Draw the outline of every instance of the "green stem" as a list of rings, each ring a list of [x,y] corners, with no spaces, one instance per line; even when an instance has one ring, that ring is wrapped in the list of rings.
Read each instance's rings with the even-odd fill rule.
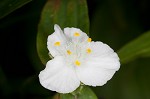
[[[74,99],[78,99],[78,93],[79,95],[82,89],[83,89],[84,85],[80,85],[80,87],[78,89],[71,93],[74,97]]]
[[[74,99],[78,99],[77,95],[74,95]]]

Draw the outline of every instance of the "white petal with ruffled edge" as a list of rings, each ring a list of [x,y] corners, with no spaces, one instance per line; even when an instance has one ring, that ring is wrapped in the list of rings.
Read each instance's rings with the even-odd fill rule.
[[[87,57],[85,60],[85,61],[81,66],[76,68],[76,70],[78,77],[82,83],[86,84],[84,85],[96,86],[100,86],[104,85],[107,81],[111,79],[115,72],[120,68],[120,64],[119,59],[116,53],[107,45],[100,42],[93,42],[87,47],[89,48],[90,46],[91,52]]]
[[[107,81],[111,79],[114,74],[116,70],[106,69],[100,67],[96,67],[92,64],[85,64],[85,66],[82,66],[76,69],[76,70],[78,77],[83,84],[91,86],[100,86],[104,85]]]
[[[117,54],[113,51],[113,49],[108,46],[108,45],[101,42],[92,42],[86,47],[91,49],[91,53],[89,54],[88,55],[86,60],[85,61],[90,64],[91,62],[94,66],[98,66],[106,69],[112,69],[119,70],[120,66],[119,58]]]
[[[48,89],[51,90],[61,93],[69,93],[73,91],[77,88],[79,87],[80,83],[79,79],[78,79],[74,69],[72,68],[74,67],[68,66],[66,65],[63,57],[59,56],[57,57],[54,58],[54,59],[47,62],[46,67],[43,71],[40,72],[39,76],[40,82],[42,85],[43,86]]]

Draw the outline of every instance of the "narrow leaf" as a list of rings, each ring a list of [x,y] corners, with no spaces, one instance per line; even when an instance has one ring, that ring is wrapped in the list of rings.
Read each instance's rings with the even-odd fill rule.
[[[31,1],[33,0],[1,0],[0,3],[0,19],[4,17],[15,10],[30,2]]]
[[[149,31],[145,33],[139,37],[129,43],[119,50],[118,53],[122,63],[126,63],[130,62],[130,61],[135,59],[139,57],[149,57],[150,55],[150,31]]]
[[[37,48],[38,54],[43,64],[47,64],[45,63],[50,59],[48,55],[47,45],[46,44],[48,35],[49,35],[54,32],[54,24],[59,24],[62,29],[66,27],[75,27],[79,28],[85,32],[88,33],[89,31],[89,25],[88,12],[87,7],[86,0],[48,0],[42,12],[42,14],[38,29],[37,42]]]

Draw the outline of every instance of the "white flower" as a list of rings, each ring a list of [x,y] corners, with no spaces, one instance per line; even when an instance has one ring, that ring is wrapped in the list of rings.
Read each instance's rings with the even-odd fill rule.
[[[98,41],[98,42],[91,41],[91,38],[88,37],[87,34],[76,28],[64,28],[63,32],[58,25],[55,25],[54,28],[55,32],[52,34],[48,36],[47,46],[50,54],[55,58],[47,62],[46,67],[43,71],[40,72],[39,77],[39,78],[41,85],[50,90],[55,91],[61,93],[68,93],[72,92],[77,89],[80,85],[81,82],[86,85],[93,86],[100,86],[104,85],[107,81],[111,79],[115,72],[119,70],[120,66],[120,64],[118,56],[109,46],[103,43]]]

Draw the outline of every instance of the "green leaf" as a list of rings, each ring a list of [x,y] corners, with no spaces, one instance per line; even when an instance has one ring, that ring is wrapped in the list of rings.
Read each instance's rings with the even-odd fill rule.
[[[1,0],[0,3],[0,19],[4,17],[15,10],[30,2],[31,1],[33,0]]]
[[[66,27],[75,27],[79,28],[83,31],[87,33],[89,32],[89,25],[88,12],[87,7],[86,0],[48,0],[48,1],[44,7],[38,29],[37,42],[37,48],[38,54],[43,64],[47,64],[45,63],[50,59],[48,55],[47,44],[46,46],[47,40],[48,35],[49,35],[54,32],[54,24],[59,24],[62,29]]]
[[[121,60],[121,63],[127,63],[139,57],[149,57],[150,55],[150,31],[149,31],[145,33],[139,37],[132,41],[130,43],[126,45],[118,51],[118,54]]]
[[[77,90],[70,94],[60,94],[60,99],[98,99],[94,92],[87,86],[80,86]]]

